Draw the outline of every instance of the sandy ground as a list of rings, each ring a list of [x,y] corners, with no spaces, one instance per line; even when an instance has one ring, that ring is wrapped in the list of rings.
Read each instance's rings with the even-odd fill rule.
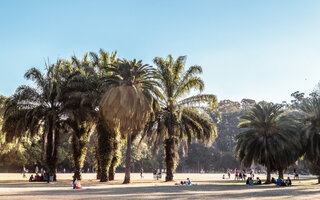
[[[237,181],[233,180],[234,176],[232,175],[230,180],[222,180],[222,174],[175,174],[175,182],[164,182],[164,176],[163,180],[155,181],[152,174],[145,174],[143,179],[140,178],[140,174],[131,174],[132,183],[125,185],[121,184],[125,174],[116,174],[116,180],[111,182],[101,183],[95,179],[95,174],[83,174],[83,179],[81,183],[84,189],[80,190],[73,190],[71,186],[71,180],[72,174],[57,174],[58,181],[53,183],[41,183],[33,182],[29,183],[26,178],[22,178],[21,174],[11,173],[0,173],[0,199],[80,199],[167,199],[320,199],[320,185],[317,185],[316,177],[312,176],[303,176],[298,180],[293,180],[293,186],[287,187],[278,187],[273,184],[269,185],[249,186],[245,185],[244,181]],[[188,176],[193,182],[198,185],[190,186],[176,186],[175,183],[186,179]],[[265,175],[257,175],[264,179]]]

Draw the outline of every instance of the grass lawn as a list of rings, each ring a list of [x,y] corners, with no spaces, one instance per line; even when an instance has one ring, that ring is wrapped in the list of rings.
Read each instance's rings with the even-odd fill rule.
[[[135,173],[131,175],[132,184],[125,185],[121,184],[124,177],[122,173],[116,174],[116,180],[111,182],[101,183],[95,179],[95,174],[89,173],[83,174],[83,179],[81,183],[84,189],[80,190],[73,190],[71,186],[72,178],[72,174],[57,174],[58,181],[53,183],[41,183],[33,182],[29,183],[27,178],[22,178],[21,174],[13,173],[0,173],[0,199],[66,199],[160,199],[320,199],[320,190],[315,176],[301,176],[299,180],[293,180],[293,185],[289,187],[280,187],[273,185],[246,186],[244,181],[237,181],[233,180],[234,176],[232,175],[230,180],[222,180],[222,174],[175,174],[175,182],[165,182],[162,180],[154,181],[151,173],[145,174],[143,179],[140,178],[140,174]],[[175,183],[190,177],[191,181],[198,184],[194,186],[176,186]],[[265,179],[265,175],[256,175],[263,179]],[[28,173],[27,177],[32,175]]]

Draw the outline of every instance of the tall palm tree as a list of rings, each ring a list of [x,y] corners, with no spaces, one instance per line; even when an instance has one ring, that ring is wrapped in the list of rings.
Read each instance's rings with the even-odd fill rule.
[[[99,108],[99,104],[105,92],[112,88],[112,85],[109,85],[108,78],[112,73],[109,69],[111,64],[115,64],[119,61],[116,58],[117,52],[110,54],[101,49],[98,54],[91,52],[90,54],[93,68],[96,75],[95,84],[97,88],[96,97],[95,105],[97,113],[97,135],[98,139],[97,144],[98,145],[95,150],[96,156],[98,158],[97,163],[100,166],[97,166],[98,172],[97,176],[100,180],[102,182],[114,180],[115,168],[119,165],[121,157],[120,146],[120,134],[118,126],[114,123],[105,124],[103,117]]]
[[[194,138],[205,143],[211,143],[216,135],[216,126],[207,114],[207,111],[212,111],[217,105],[217,100],[215,95],[209,95],[201,94],[185,98],[184,97],[192,90],[197,90],[201,92],[204,88],[204,84],[198,75],[202,72],[202,67],[195,65],[186,70],[185,69],[186,56],[180,56],[175,61],[170,54],[167,59],[165,59],[158,57],[153,60],[157,67],[155,78],[160,86],[160,90],[163,96],[160,100],[161,109],[156,114],[151,116],[148,124],[145,129],[143,137],[149,137],[149,142],[155,142],[157,148],[161,142],[161,140],[164,140],[166,166],[167,170],[166,181],[173,181],[173,174],[177,165],[178,157],[178,147],[181,141],[185,148],[188,141],[189,142]]]
[[[101,49],[99,54],[90,52],[90,60],[87,53],[85,54],[83,59],[80,60],[74,56],[72,58],[72,67],[69,71],[68,91],[65,96],[64,101],[65,107],[67,108],[66,115],[69,117],[66,121],[67,126],[72,130],[72,151],[75,167],[75,176],[80,178],[80,170],[82,167],[87,148],[89,138],[94,129],[94,126],[97,125],[97,134],[98,140],[97,144],[98,146],[95,150],[96,156],[99,160],[95,163],[98,163],[98,176],[101,182],[104,182],[108,180],[108,170],[111,165],[114,169],[118,164],[112,161],[118,147],[115,145],[118,132],[112,128],[104,124],[99,111],[98,106],[100,100],[108,87],[104,80],[105,76],[109,74],[108,65],[116,62],[116,53],[110,55]]]
[[[297,121],[300,125],[302,132],[303,150],[305,153],[305,158],[315,165],[316,168],[320,168],[320,134],[319,136],[320,128],[320,96],[315,96],[313,97],[304,99],[300,105],[298,106],[299,110],[297,117],[298,121]],[[320,176],[318,173],[318,183],[320,183]]]
[[[96,116],[95,104],[96,90],[97,90],[95,82],[96,78],[94,71],[91,66],[91,64],[87,58],[87,54],[86,53],[82,61],[78,60],[76,57],[72,57],[72,62],[60,69],[67,82],[65,86],[61,101],[64,109],[65,119],[63,124],[66,130],[71,133],[71,149],[74,167],[74,176],[79,180],[81,180],[81,170],[83,166],[84,160],[86,154],[90,136],[93,132],[95,128]]]
[[[152,95],[161,95],[155,86],[157,84],[153,79],[153,75],[154,71],[152,67],[144,64],[140,61],[132,60],[133,61],[121,60],[118,63],[110,65],[109,69],[112,73],[105,78],[106,82],[110,87],[101,100],[100,109],[106,125],[113,127],[118,125],[123,136],[127,137],[126,166],[124,183],[130,183],[130,175],[131,141],[132,143],[131,137],[143,129],[149,114],[151,111],[151,105],[154,99]]]
[[[289,166],[293,164],[299,158],[301,147],[299,135],[297,128],[292,118],[284,115],[284,111],[281,105],[277,104],[263,102],[259,102],[246,112],[240,119],[245,120],[238,125],[242,132],[236,136],[237,143],[235,148],[237,155],[240,160],[246,167],[250,167],[253,162],[266,166],[267,170],[267,178],[266,183],[270,183],[270,175],[272,171],[278,170],[280,178],[283,178],[283,171]]]
[[[37,68],[31,68],[25,75],[26,79],[34,81],[36,87],[24,86],[20,86],[12,96],[7,99],[4,117],[3,131],[7,133],[7,140],[11,141],[16,138],[20,138],[26,134],[32,137],[37,134],[43,133],[42,136],[43,137],[45,162],[47,167],[48,174],[56,179],[56,175],[55,173],[57,162],[57,149],[62,128],[62,118],[63,112],[60,99],[62,95],[65,82],[61,78],[59,68],[66,63],[60,60],[56,63],[48,67],[46,74],[42,74]]]

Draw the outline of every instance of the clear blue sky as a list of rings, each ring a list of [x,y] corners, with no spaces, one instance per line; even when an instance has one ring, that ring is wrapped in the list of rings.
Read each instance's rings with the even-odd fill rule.
[[[291,99],[290,94],[295,91],[310,92],[320,80],[320,1],[298,0],[252,1],[228,0],[224,1],[180,0],[155,1],[151,0],[105,1],[88,0],[84,1],[41,1],[27,1],[1,0],[0,6],[0,94],[10,96],[20,84],[28,84],[23,77],[24,73],[31,67],[37,67],[43,70],[45,61],[49,58],[51,64],[59,58],[69,58],[73,55],[81,56],[87,51],[98,51],[101,47],[107,51],[117,50],[119,57],[141,59],[146,63],[152,64],[152,59],[156,56],[164,57],[171,53],[176,57],[180,55],[188,55],[187,65],[197,64],[202,66],[204,71],[203,78],[206,85],[205,92],[215,94],[221,99],[241,100],[243,98],[250,98],[278,102]]]

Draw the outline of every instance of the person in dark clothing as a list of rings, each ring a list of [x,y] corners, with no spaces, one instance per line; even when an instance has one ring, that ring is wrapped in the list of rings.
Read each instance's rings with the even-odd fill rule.
[[[287,180],[285,182],[286,185],[288,186],[292,185],[291,179],[288,177],[287,176]]]
[[[260,180],[258,176],[255,183],[257,185],[261,185],[262,184],[261,179]]]
[[[33,182],[34,180],[33,179],[33,175],[31,175],[29,179],[29,182]]]

